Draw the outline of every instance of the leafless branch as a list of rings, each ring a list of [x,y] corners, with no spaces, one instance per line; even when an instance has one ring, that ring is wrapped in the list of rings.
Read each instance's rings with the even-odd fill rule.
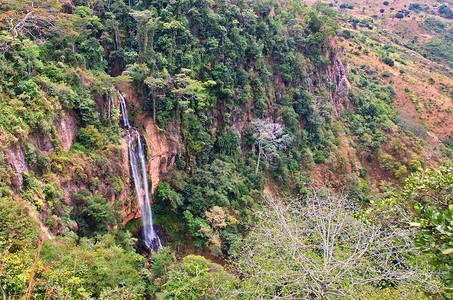
[[[245,293],[257,298],[263,297],[273,299],[302,299],[313,297],[328,299],[345,296],[366,286],[378,289],[379,285],[384,282],[400,287],[403,292],[413,292],[413,287],[434,293],[441,294],[435,274],[413,246],[411,232],[393,227],[386,227],[366,223],[353,217],[359,208],[345,197],[337,196],[326,190],[314,191],[312,196],[299,200],[268,199],[263,209],[256,212],[258,223],[245,240],[236,257],[238,269],[244,279],[239,293]]]

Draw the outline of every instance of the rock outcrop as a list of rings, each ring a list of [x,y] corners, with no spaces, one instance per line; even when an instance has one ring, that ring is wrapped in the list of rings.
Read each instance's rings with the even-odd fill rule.
[[[328,67],[326,71],[327,77],[333,85],[333,90],[331,94],[332,100],[334,104],[340,104],[340,100],[345,97],[349,95],[350,84],[347,79],[346,74],[347,73],[343,63],[342,63],[341,59],[343,55],[343,52],[341,48],[337,48],[332,51],[329,58],[331,63]]]
[[[71,112],[66,112],[65,114],[57,124],[56,128],[60,139],[62,150],[66,152],[71,148],[75,140],[76,134],[76,120],[73,113]]]
[[[178,153],[180,153],[180,144],[176,137],[170,137],[162,132],[159,132],[158,128],[151,118],[149,116],[143,120],[145,129],[146,136],[145,137],[148,149],[148,173],[151,177],[151,192],[154,193],[159,182],[162,174],[166,173],[174,162]]]
[[[24,173],[28,173],[28,167],[26,162],[25,159],[24,153],[20,147],[15,148],[13,147],[9,147],[7,151],[8,162],[14,175],[15,179],[13,183],[19,190],[22,189],[23,183],[23,179],[22,174]]]

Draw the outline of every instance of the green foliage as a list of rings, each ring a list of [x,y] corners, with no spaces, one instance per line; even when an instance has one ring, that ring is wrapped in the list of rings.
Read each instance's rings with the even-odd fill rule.
[[[441,33],[445,30],[446,26],[446,25],[441,19],[433,17],[429,17],[425,19],[424,24],[430,31],[435,31],[433,32]]]
[[[344,29],[340,35],[341,36],[347,39],[349,39],[354,36],[353,35],[351,32],[351,31],[345,29],[345,31]]]
[[[154,256],[153,254],[151,269],[155,278],[157,278],[161,277],[168,272],[168,267],[173,263],[174,259],[168,247],[164,247],[164,248],[158,250],[158,251]]]
[[[93,99],[92,100],[86,92],[78,95],[74,95],[74,107],[78,114],[79,114],[82,125],[97,125],[99,122],[99,114],[96,110],[96,104]]]
[[[453,290],[453,279],[450,271],[453,266],[453,246],[450,238],[453,232],[452,224],[453,220],[453,203],[451,198],[453,186],[453,175],[450,168],[441,167],[438,171],[430,170],[422,170],[409,176],[401,192],[400,196],[409,209],[414,213],[415,217],[411,225],[418,229],[417,241],[416,245],[424,251],[433,255],[432,264],[436,267],[444,271],[444,279],[449,291]]]
[[[424,252],[429,254],[432,265],[438,270],[442,277],[445,287],[445,291],[451,292],[453,288],[453,281],[450,270],[453,266],[453,261],[451,239],[452,229],[451,225],[453,208],[452,204],[453,175],[450,169],[442,167],[438,170],[426,169],[410,174],[400,193],[393,198],[385,199],[375,203],[365,212],[365,217],[371,221],[387,224],[387,226],[412,227],[417,230],[417,235],[415,241],[415,245]]]
[[[453,19],[453,10],[452,12],[451,8],[444,4],[439,7],[439,14],[443,17],[449,19]]]
[[[113,208],[112,204],[107,201],[102,195],[97,193],[93,194],[87,190],[81,190],[80,192],[73,195],[73,200],[76,205],[75,214],[75,220],[77,221],[78,229],[78,234],[82,236],[89,236],[106,233],[108,227],[116,226],[120,224],[122,217]]]
[[[340,5],[340,8],[354,9],[354,6],[350,4],[348,4],[344,3]]]
[[[292,107],[284,107],[282,110],[282,116],[285,127],[288,130],[294,130],[297,123],[297,114]]]
[[[397,170],[396,169],[394,174],[396,179],[401,180],[406,177],[407,171],[407,167],[403,165],[401,165]]]
[[[216,145],[218,147],[220,155],[221,154],[223,154],[228,156],[235,157],[237,153],[237,148],[239,144],[238,138],[235,132],[230,128],[229,129],[227,133],[221,133],[217,136]]]
[[[389,57],[385,56],[387,57],[383,57],[382,60],[382,62],[392,67],[394,66],[394,60]]]
[[[189,255],[183,258],[181,265],[175,265],[170,268],[168,272],[168,278],[164,285],[165,291],[156,295],[158,299],[210,299],[214,298],[219,299],[228,299],[228,292],[234,291],[237,280],[234,276],[226,272],[222,266],[211,262],[203,257],[195,255]]]
[[[72,288],[67,291],[72,297],[77,298],[85,296],[98,297],[102,294],[104,295],[112,289],[116,289],[122,287],[128,287],[128,292],[140,297],[143,292],[143,286],[140,279],[139,271],[144,262],[144,258],[138,254],[131,252],[127,252],[115,244],[113,236],[109,235],[105,235],[90,239],[82,238],[78,244],[70,238],[62,238],[56,241],[54,240],[47,241],[43,246],[41,254],[41,258],[44,263],[54,266],[45,272],[46,278],[41,279],[45,282],[43,290],[47,287],[53,287],[58,290],[69,284]]]
[[[176,192],[172,190],[169,184],[165,182],[160,182],[157,186],[156,193],[155,191],[154,198],[155,202],[153,207],[153,211],[158,214],[166,214],[172,212],[170,211],[176,212],[178,208],[182,205],[181,195]]]
[[[417,12],[419,12],[422,8],[422,4],[418,3],[410,3],[409,8],[409,10],[413,10]]]
[[[391,170],[394,168],[395,164],[395,159],[390,155],[384,152],[380,152],[379,157],[379,167],[385,170]]]
[[[11,244],[9,251],[11,252],[15,252],[24,248],[29,249],[35,248],[38,242],[38,238],[41,233],[39,226],[36,220],[32,219],[27,212],[26,205],[16,201],[9,197],[0,197],[0,250],[3,250]]]
[[[103,138],[97,129],[92,125],[88,125],[87,127],[83,128],[81,128],[77,134],[78,141],[86,148],[89,149],[91,148],[98,149],[102,147],[104,143],[103,142]]]
[[[212,235],[212,230],[205,220],[200,218],[194,218],[191,212],[186,210],[183,214],[189,228],[191,234],[194,239],[194,246],[197,248],[201,248],[203,244],[207,244]]]
[[[150,71],[148,67],[146,65],[142,64],[141,65],[137,64],[132,64],[134,65],[128,65],[125,71],[124,70],[124,75],[130,76],[133,80],[134,85],[137,89],[141,90],[141,87],[148,75]]]
[[[322,151],[318,151],[315,156],[314,158],[314,162],[317,164],[324,163],[326,159],[324,155],[324,152]]]
[[[184,194],[187,202],[188,208],[192,210],[196,215],[200,216],[212,206],[219,206],[226,207],[230,206],[232,200],[235,200],[239,194],[238,185],[244,180],[236,172],[232,164],[216,158],[212,163],[204,165],[204,166],[197,170],[193,177],[193,183],[186,186],[184,190]]]

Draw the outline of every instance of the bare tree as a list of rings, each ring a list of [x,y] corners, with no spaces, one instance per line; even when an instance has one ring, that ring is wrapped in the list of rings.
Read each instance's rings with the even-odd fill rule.
[[[262,119],[256,119],[251,122],[256,131],[256,136],[258,147],[258,158],[256,170],[257,175],[261,158],[262,155],[266,164],[271,163],[274,159],[279,157],[278,150],[283,152],[290,143],[291,145],[291,137],[287,134],[284,133],[284,125],[266,120]]]
[[[69,14],[58,13],[62,5],[57,1],[45,0],[39,1],[17,0],[0,1],[0,49],[3,55],[7,53],[13,43],[19,43],[21,38],[27,38],[33,41],[45,42],[50,33],[62,33],[65,31],[68,33],[73,34],[70,30]]]
[[[243,280],[240,288],[237,292],[248,298],[271,299],[299,299],[314,298],[327,299],[348,297],[355,299],[361,298],[370,289],[374,295],[384,295],[384,290],[391,290],[397,294],[396,298],[412,299],[425,298],[424,291],[435,294],[440,294],[437,278],[423,257],[414,249],[410,232],[396,228],[385,228],[364,223],[354,217],[357,207],[344,197],[334,196],[328,191],[321,191],[301,200],[289,201],[270,199],[262,210],[256,212],[258,223],[238,248],[235,263]]]

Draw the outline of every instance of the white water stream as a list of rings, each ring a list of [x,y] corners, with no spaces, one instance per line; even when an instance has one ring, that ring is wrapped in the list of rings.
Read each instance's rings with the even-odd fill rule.
[[[142,216],[144,244],[154,251],[162,247],[161,242],[153,227],[152,217],[152,213],[149,196],[149,189],[145,153],[139,132],[131,126],[128,117],[125,99],[122,94],[118,90],[121,100],[121,110],[126,139],[128,146],[130,166],[131,167],[134,184]]]

